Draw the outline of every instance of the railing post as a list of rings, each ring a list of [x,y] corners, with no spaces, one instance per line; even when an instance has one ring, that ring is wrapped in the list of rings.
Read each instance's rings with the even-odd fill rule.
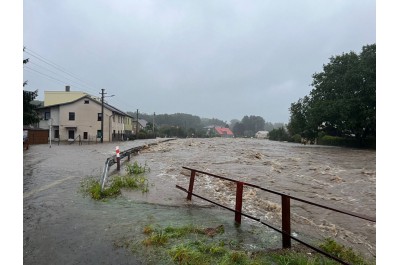
[[[187,200],[191,200],[192,196],[193,188],[194,184],[195,174],[196,172],[193,170],[191,170],[191,175],[190,180],[188,193],[187,198]]]
[[[119,172],[120,168],[120,153],[119,146],[116,146],[116,153],[117,165],[117,169]]]
[[[236,200],[235,211],[236,209],[235,216],[235,221],[237,224],[241,224],[241,214],[242,206],[243,188],[243,182],[237,182],[236,196]]]
[[[282,231],[287,234],[282,234],[282,248],[291,248],[291,239],[289,235],[291,234],[291,230],[290,211],[290,197],[286,196],[287,195],[283,195],[281,196],[282,202]]]

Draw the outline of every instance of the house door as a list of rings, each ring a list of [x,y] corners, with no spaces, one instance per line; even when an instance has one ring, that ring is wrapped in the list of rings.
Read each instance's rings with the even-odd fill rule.
[[[71,140],[75,139],[75,130],[68,130],[68,139],[73,139]]]

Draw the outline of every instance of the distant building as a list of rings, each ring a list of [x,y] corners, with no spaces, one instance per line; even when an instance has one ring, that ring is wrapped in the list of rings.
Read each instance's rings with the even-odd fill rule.
[[[207,135],[211,137],[220,137],[229,138],[233,138],[234,136],[233,132],[228,128],[216,126],[208,126],[204,128],[207,129]]]
[[[255,138],[260,139],[267,139],[269,135],[269,132],[267,131],[259,131],[255,134]]]
[[[138,132],[145,129],[148,123],[147,121],[143,119],[139,119],[137,122],[137,120],[133,120],[133,131],[135,135],[136,133],[136,127],[138,131]]]

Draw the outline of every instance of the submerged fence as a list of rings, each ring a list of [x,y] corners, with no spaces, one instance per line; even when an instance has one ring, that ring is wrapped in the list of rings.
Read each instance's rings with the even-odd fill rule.
[[[290,211],[291,207],[290,204],[291,200],[302,202],[308,204],[340,213],[372,222],[376,223],[376,218],[371,217],[359,214],[349,211],[347,211],[323,205],[309,201],[287,194],[260,187],[260,186],[249,183],[243,182],[220,176],[210,173],[187,167],[183,167],[183,168],[191,171],[191,173],[188,190],[178,185],[175,187],[181,190],[187,192],[187,199],[191,200],[193,196],[197,197],[231,211],[235,212],[235,222],[239,224],[241,223],[241,215],[260,223],[282,234],[282,248],[291,248],[291,241],[292,239],[342,264],[349,264],[344,261],[291,235],[291,224]],[[282,222],[282,230],[264,222],[259,218],[243,213],[242,211],[243,186],[247,186],[277,195],[281,196]],[[202,196],[193,193],[194,183],[196,173],[207,175],[216,178],[236,183],[236,200],[235,209],[233,209],[208,199]]]

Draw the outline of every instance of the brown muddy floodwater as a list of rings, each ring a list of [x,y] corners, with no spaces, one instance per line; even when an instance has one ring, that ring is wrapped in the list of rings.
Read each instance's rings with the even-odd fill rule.
[[[281,246],[280,235],[267,227],[244,217],[239,228],[234,225],[234,214],[194,197],[191,202],[186,201],[186,194],[174,186],[188,187],[190,172],[181,168],[184,166],[257,185],[325,205],[374,217],[376,212],[376,151],[333,147],[304,145],[253,139],[233,139],[214,138],[210,139],[180,139],[160,143],[164,139],[85,145],[53,145],[51,149],[46,145],[31,146],[24,154],[24,264],[158,264],[150,258],[118,246],[128,239],[135,244],[139,244],[143,238],[142,228],[148,224],[166,225],[199,224],[211,226],[224,224],[227,237],[236,238],[250,249],[260,245],[264,248],[275,248]],[[376,259],[376,227],[374,223],[291,200],[292,235],[311,243],[329,237],[360,252],[371,261]],[[136,191],[125,191],[119,198],[97,202],[79,193],[80,181],[89,176],[100,177],[106,159],[115,153],[115,146],[119,145],[121,151],[137,146],[159,141],[130,159],[146,165],[152,170],[148,173],[150,191],[144,194]],[[267,223],[279,228],[281,219],[280,196],[245,187],[244,191],[243,212],[258,218]],[[231,183],[200,174],[196,178],[193,192],[234,209],[235,197],[235,187]]]

